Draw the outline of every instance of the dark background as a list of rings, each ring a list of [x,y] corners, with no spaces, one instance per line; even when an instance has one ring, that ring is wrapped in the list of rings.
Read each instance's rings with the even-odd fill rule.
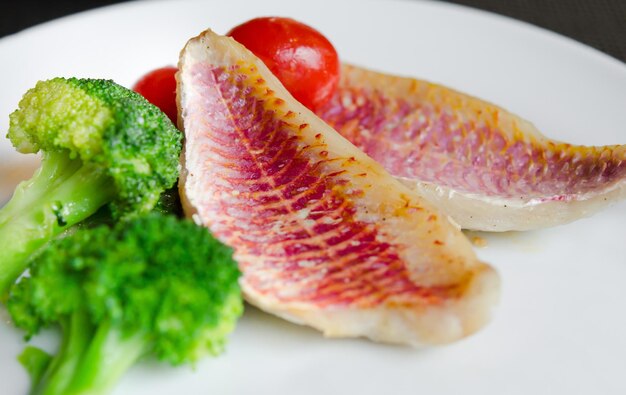
[[[626,0],[447,0],[451,2],[474,7],[505,15],[537,25],[567,36],[596,48],[626,63]],[[93,8],[120,2],[109,0],[60,0],[44,1],[22,0],[3,6],[0,10],[0,37],[16,32],[33,25],[66,15]]]

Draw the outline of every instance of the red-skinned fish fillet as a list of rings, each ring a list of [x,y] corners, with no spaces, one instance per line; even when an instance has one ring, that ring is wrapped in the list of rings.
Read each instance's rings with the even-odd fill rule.
[[[494,105],[442,86],[414,79],[391,76],[344,64],[341,73],[340,85],[334,99],[317,114],[354,144],[380,163],[387,170],[447,214],[463,228],[491,231],[525,230],[562,224],[592,214],[607,205],[626,196],[626,146],[606,146],[596,147],[576,146],[547,139],[529,122]]]
[[[260,60],[232,39],[207,31],[189,41],[181,53],[177,78],[179,107],[185,139],[180,188],[186,214],[209,229],[222,241],[233,248],[242,272],[241,287],[248,301],[262,309],[294,322],[312,326],[333,337],[364,336],[378,341],[415,344],[437,344],[451,342],[476,331],[486,323],[499,294],[499,278],[493,269],[477,259],[470,244],[460,231],[441,214],[294,99]]]

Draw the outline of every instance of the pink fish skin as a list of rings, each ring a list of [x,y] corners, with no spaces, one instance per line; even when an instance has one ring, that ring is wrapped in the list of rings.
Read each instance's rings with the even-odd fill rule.
[[[345,64],[341,71],[340,85],[333,100],[318,112],[319,116],[355,145],[383,165],[385,169],[421,194],[426,199],[444,211],[463,228],[490,231],[525,230],[562,224],[591,214],[611,203],[626,196],[626,146],[620,145],[593,147],[571,145],[546,138],[529,122],[497,106],[442,86],[415,79],[392,76]]]
[[[440,213],[294,99],[260,60],[232,39],[207,31],[188,42],[181,54],[178,76],[178,99],[185,139],[180,187],[186,214],[200,224],[206,226],[222,241],[233,248],[242,272],[241,286],[248,301],[264,310],[297,323],[309,325],[332,337],[364,336],[378,341],[414,344],[439,344],[451,342],[473,333],[486,324],[499,295],[499,277],[491,267],[478,260],[470,244],[463,234]]]

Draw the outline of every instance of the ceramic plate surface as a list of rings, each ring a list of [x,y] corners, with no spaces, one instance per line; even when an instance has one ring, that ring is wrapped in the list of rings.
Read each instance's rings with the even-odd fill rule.
[[[503,279],[503,297],[491,324],[474,336],[446,347],[419,350],[378,344],[363,340],[328,340],[309,328],[297,326],[249,308],[231,339],[226,355],[201,362],[196,368],[171,368],[150,361],[133,368],[117,388],[115,394],[189,394],[494,394],[626,394],[626,334],[626,202],[622,202],[592,217],[551,229],[522,233],[484,235],[488,245],[477,250],[480,257],[497,268]],[[548,137],[590,145],[626,143],[626,65],[563,37],[502,17],[442,3],[413,1],[271,1],[169,1],[131,2],[64,18],[0,40],[0,129],[4,135],[8,125],[8,114],[15,109],[22,94],[38,80],[58,76],[111,78],[128,87],[147,70],[177,62],[178,53],[188,39],[208,27],[223,33],[235,25],[258,15],[280,15],[294,17],[318,28],[335,44],[343,60],[384,71],[432,80],[496,103],[534,122]],[[7,395],[27,394],[28,377],[15,358],[24,346],[20,334],[9,325],[6,311],[0,309],[0,393]],[[0,179],[6,182],[18,166],[32,166],[12,150],[6,138],[0,137]],[[35,342],[51,349],[55,348],[55,333],[46,333]]]

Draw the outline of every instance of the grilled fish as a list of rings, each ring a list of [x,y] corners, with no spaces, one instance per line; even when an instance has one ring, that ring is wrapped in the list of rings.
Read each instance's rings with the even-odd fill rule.
[[[380,163],[384,168],[448,215],[463,228],[488,231],[526,230],[562,224],[587,216],[626,196],[626,145],[592,147],[572,145],[552,140],[544,136],[529,122],[497,106],[442,86],[414,79],[392,76],[345,64],[341,71],[340,85],[334,98],[318,112],[319,116],[350,141]]]
[[[180,190],[186,215],[210,229],[216,237],[233,248],[242,273],[241,286],[248,301],[264,310],[294,322],[311,326],[332,337],[367,337],[377,341],[414,344],[439,344],[454,341],[476,331],[486,323],[499,295],[499,277],[492,267],[478,260],[468,240],[444,215],[422,199],[293,98],[260,60],[232,39],[218,35],[209,30],[190,40],[181,53],[177,78],[180,125],[185,134]]]

